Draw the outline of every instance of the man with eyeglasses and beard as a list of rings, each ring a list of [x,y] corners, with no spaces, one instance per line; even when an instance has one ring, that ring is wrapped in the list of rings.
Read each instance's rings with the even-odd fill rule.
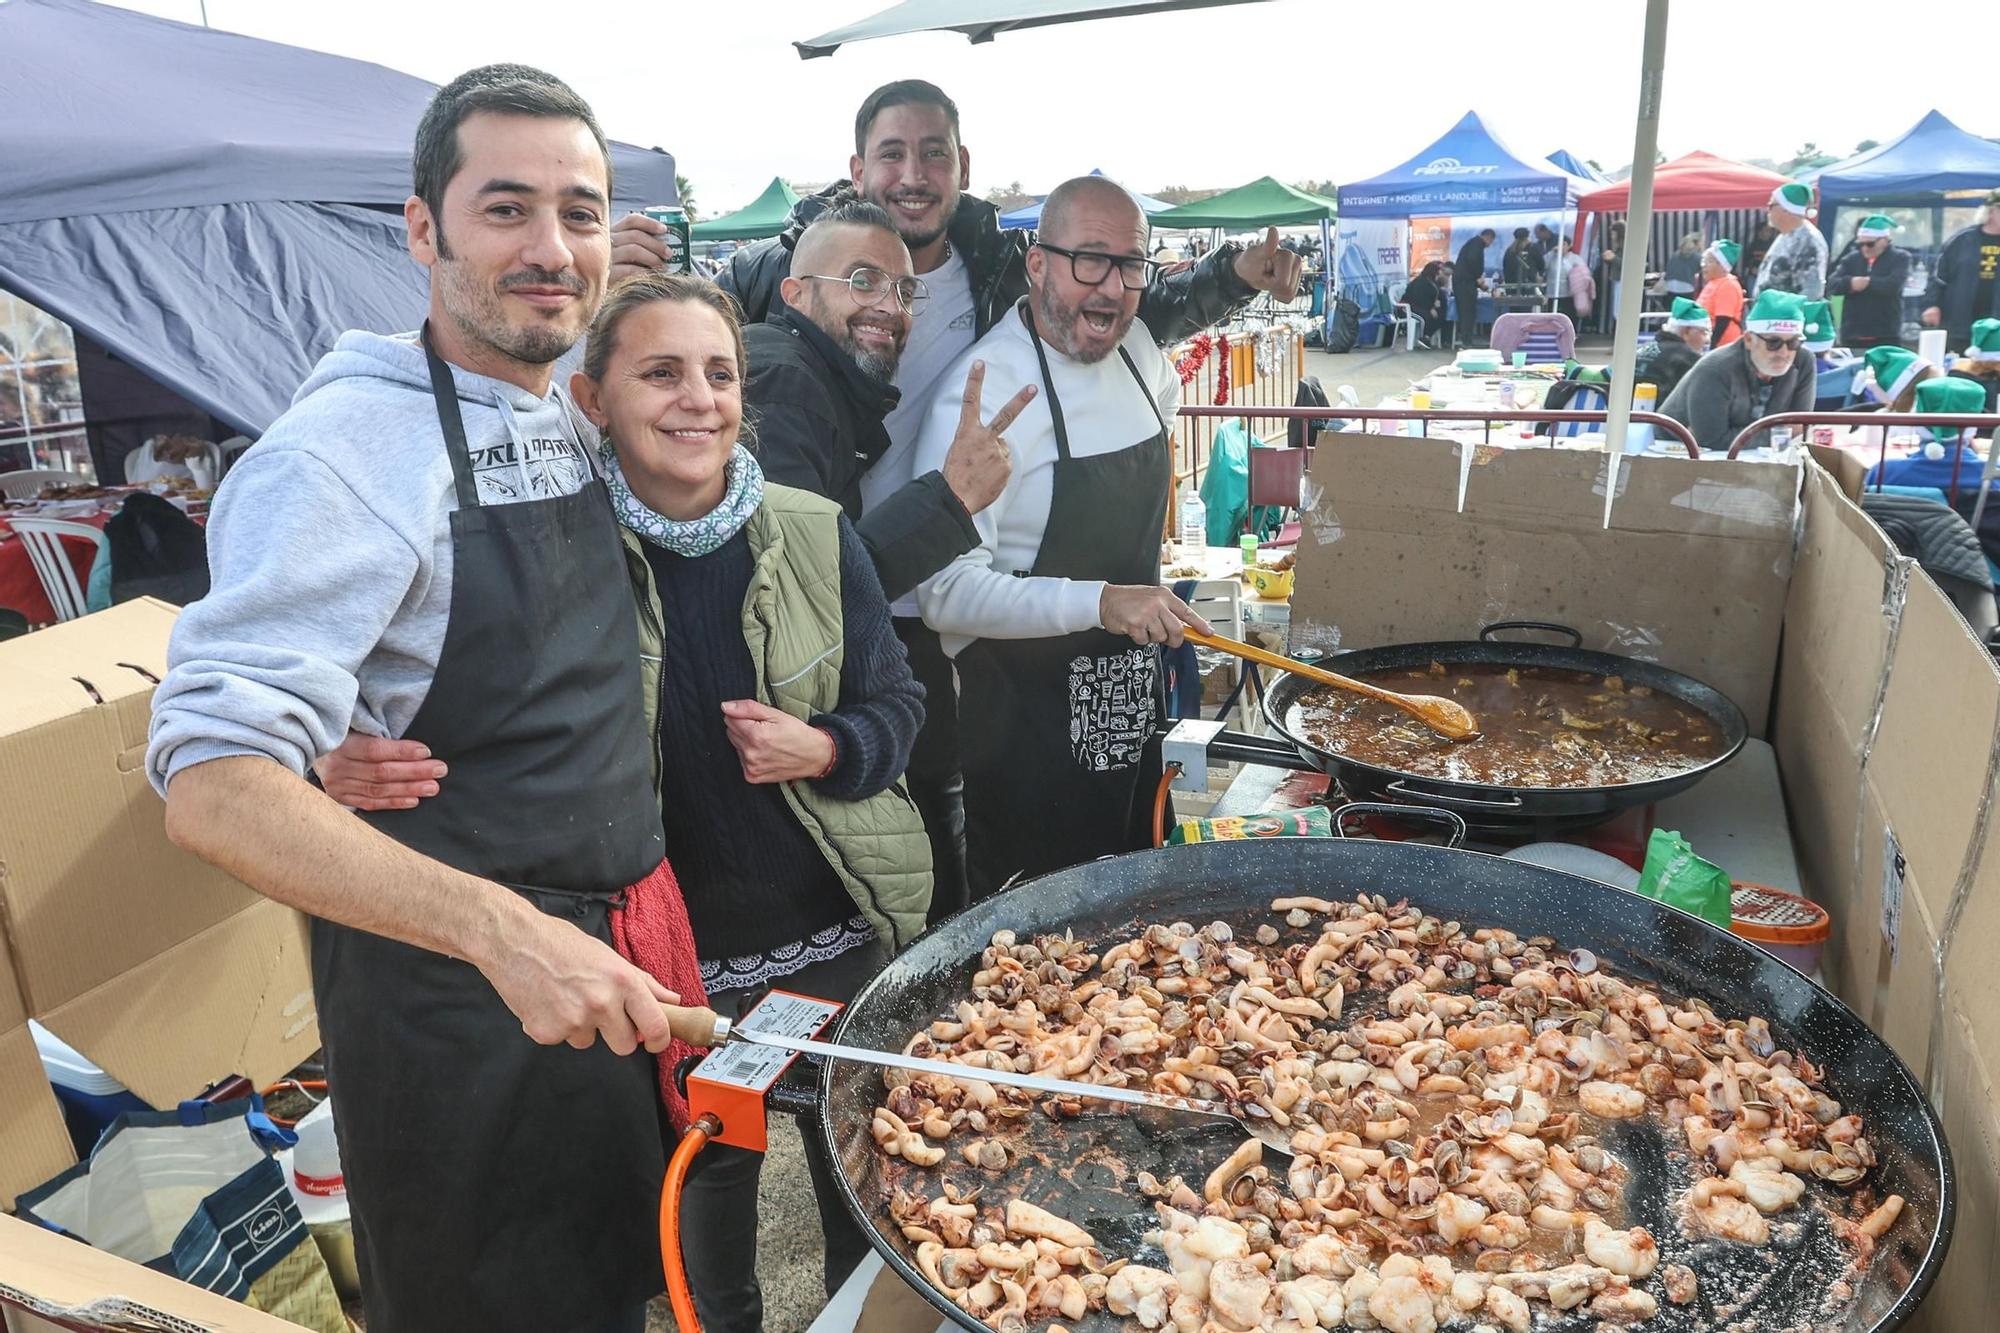
[[[1030,294],[945,374],[949,383],[976,357],[995,395],[1029,384],[1040,388],[1008,433],[1016,466],[1000,497],[975,519],[982,542],[918,590],[919,606],[954,662],[960,686],[959,732],[965,785],[968,885],[976,900],[1015,879],[1148,845],[1150,801],[1161,772],[1159,734],[1165,710],[1158,644],[1180,644],[1185,629],[1207,624],[1159,582],[1159,558],[1172,474],[1169,425],[1180,395],[1178,376],[1137,318],[1140,296],[1153,277],[1145,216],[1125,189],[1101,176],[1067,180],[1048,196],[1028,263]],[[947,454],[961,418],[958,405],[940,395],[918,437],[916,465],[925,469]]]
[[[744,329],[748,368],[744,403],[754,416],[759,458],[767,479],[821,494],[842,504],[867,549],[889,598],[902,597],[979,541],[972,517],[997,497],[1009,474],[1008,450],[1002,433],[1036,390],[1028,385],[988,421],[979,409],[983,368],[976,364],[967,372],[962,401],[968,409],[941,464],[862,509],[862,479],[891,444],[884,423],[900,398],[893,384],[914,318],[929,304],[926,284],[914,275],[908,250],[888,214],[873,204],[855,200],[823,214],[801,235],[777,305],[763,322]]]
[[[1687,425],[1702,450],[1727,450],[1743,427],[1767,415],[1811,410],[1815,402],[1817,374],[1815,358],[1800,354],[1806,330],[1805,301],[1796,294],[1772,289],[1760,293],[1745,319],[1743,339],[1703,356],[1684,376],[1661,407],[1662,413]],[[1762,447],[1770,443],[1768,429],[1746,441],[1746,447]]]
[[[1009,312],[1029,288],[1029,233],[1000,228],[996,206],[971,194],[971,154],[961,140],[958,107],[942,90],[924,80],[906,78],[871,92],[858,111],[847,179],[799,202],[785,234],[738,251],[717,281],[744,306],[746,324],[762,321],[781,299],[780,282],[798,269],[797,243],[814,218],[858,196],[886,210],[908,246],[916,275],[926,283],[930,300],[914,317],[894,381],[902,396],[885,421],[891,447],[867,469],[862,485],[864,512],[923,475],[912,462],[916,436],[933,402],[948,399],[958,410],[965,371],[950,379],[942,373]],[[931,920],[945,917],[965,901],[960,865],[958,762],[951,665],[910,599],[895,601],[896,628],[909,650],[912,669],[927,691],[926,721],[911,760],[908,786],[932,834],[936,881]],[[1154,278],[1139,296],[1138,318],[1154,343],[1169,344],[1222,321],[1263,291],[1287,302],[1297,294],[1302,260],[1279,246],[1275,228],[1256,246],[1225,243],[1184,271]],[[664,226],[640,215],[630,215],[613,226],[612,280],[665,263]]]

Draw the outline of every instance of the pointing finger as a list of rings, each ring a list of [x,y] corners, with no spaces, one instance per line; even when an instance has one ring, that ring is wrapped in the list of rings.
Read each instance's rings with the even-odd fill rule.
[[[996,435],[1005,431],[1016,419],[1038,392],[1037,386],[1030,384],[1022,388],[994,417],[988,424],[988,428]]]

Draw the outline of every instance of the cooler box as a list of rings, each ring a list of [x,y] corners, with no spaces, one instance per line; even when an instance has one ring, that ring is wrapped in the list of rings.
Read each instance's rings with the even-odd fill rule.
[[[36,1049],[63,1112],[66,1125],[79,1158],[87,1157],[106,1128],[121,1114],[130,1111],[149,1111],[153,1109],[42,1025],[31,1021],[29,1025]]]

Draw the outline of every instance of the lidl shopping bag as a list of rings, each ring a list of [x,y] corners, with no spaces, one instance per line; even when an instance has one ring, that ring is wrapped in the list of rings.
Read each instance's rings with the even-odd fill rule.
[[[101,1249],[321,1333],[346,1333],[347,1326],[329,1271],[294,1202],[279,1164],[270,1155],[272,1147],[289,1146],[290,1134],[274,1128],[254,1098],[221,1104],[185,1103],[178,1111],[131,1113],[116,1120],[84,1162],[16,1200],[18,1215]]]

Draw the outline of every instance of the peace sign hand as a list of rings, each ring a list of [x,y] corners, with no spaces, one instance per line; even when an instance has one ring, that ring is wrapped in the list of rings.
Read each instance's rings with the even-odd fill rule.
[[[1236,258],[1234,267],[1238,276],[1253,289],[1270,293],[1280,304],[1296,299],[1301,279],[1303,261],[1299,255],[1280,246],[1278,228],[1270,227],[1265,238],[1260,244],[1243,250]]]
[[[1002,435],[1038,393],[1037,385],[1024,386],[988,422],[981,423],[981,390],[986,369],[984,361],[973,361],[966,380],[960,421],[941,473],[969,514],[978,514],[1000,495],[1011,473],[1011,453]]]

